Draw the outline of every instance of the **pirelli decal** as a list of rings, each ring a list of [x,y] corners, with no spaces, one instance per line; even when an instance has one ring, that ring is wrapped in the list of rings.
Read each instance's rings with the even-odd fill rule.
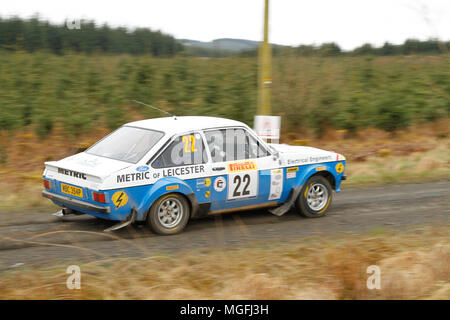
[[[300,169],[297,167],[289,167],[291,168],[287,168],[287,172],[289,173],[292,172],[296,172]]]
[[[248,171],[253,171],[258,170],[257,167],[256,161],[252,160],[247,160],[249,161],[236,162],[228,164],[228,172],[231,173],[241,172]]]

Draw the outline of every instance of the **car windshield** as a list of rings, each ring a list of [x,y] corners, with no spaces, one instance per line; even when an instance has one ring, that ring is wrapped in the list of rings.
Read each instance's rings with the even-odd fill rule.
[[[95,144],[86,151],[86,153],[132,163],[136,163],[165,135],[161,132],[147,129],[123,126],[118,129]]]

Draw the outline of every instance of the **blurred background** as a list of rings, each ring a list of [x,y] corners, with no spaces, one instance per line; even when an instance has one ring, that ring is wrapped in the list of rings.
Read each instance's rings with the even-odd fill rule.
[[[3,218],[13,212],[41,211],[50,212],[55,208],[40,196],[43,163],[82,151],[109,132],[129,121],[165,116],[159,112],[132,102],[136,99],[179,115],[204,115],[237,119],[251,126],[257,109],[258,79],[258,53],[263,27],[263,1],[171,1],[130,1],[120,4],[103,1],[80,1],[57,4],[51,1],[17,1],[2,4],[0,11],[0,199],[0,213]],[[447,180],[450,176],[449,129],[450,97],[450,4],[446,1],[317,1],[313,3],[282,0],[271,3],[270,40],[272,47],[272,114],[281,116],[281,142],[329,149],[347,155],[349,179],[343,188],[406,182]]]
[[[55,7],[51,1],[39,3],[19,1],[2,7],[0,15],[0,173],[3,193],[19,190],[29,182],[39,179],[44,161],[57,159],[84,149],[108,132],[129,121],[165,115],[150,108],[133,103],[133,98],[154,105],[178,115],[210,115],[241,120],[252,126],[257,107],[258,55],[263,23],[263,1],[221,3],[170,1],[166,4],[132,2],[125,7],[121,5],[102,6],[78,1],[66,7]],[[448,119],[450,108],[450,48],[448,18],[449,6],[443,1],[420,2],[386,1],[361,5],[353,0],[338,4],[324,0],[317,4],[282,2],[271,5],[269,38],[272,42],[272,114],[282,116],[282,142],[327,147],[347,155],[350,159],[363,160],[372,155],[407,155],[413,152],[424,152],[448,145]],[[418,171],[407,174],[441,175],[447,160],[425,158]],[[393,144],[392,139],[403,130],[410,135]],[[383,180],[358,176],[357,170],[355,180]],[[223,37],[248,35],[249,39]],[[392,180],[406,176],[394,173]],[[31,206],[43,202],[37,197]],[[172,31],[180,37],[167,33],[165,29]],[[4,199],[15,199],[13,193]],[[429,168],[440,169],[431,173]]]

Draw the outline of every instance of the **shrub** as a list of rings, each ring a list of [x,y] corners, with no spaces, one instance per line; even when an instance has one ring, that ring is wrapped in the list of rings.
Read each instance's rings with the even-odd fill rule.
[[[401,105],[400,99],[388,99],[380,102],[378,106],[377,113],[377,117],[375,121],[377,127],[381,129],[392,133],[399,129],[406,128],[409,124],[409,118],[407,114],[407,109]]]
[[[36,124],[35,131],[39,137],[39,138],[43,139],[44,138],[50,133],[53,128],[54,122],[53,117],[48,113],[43,113],[37,118],[37,122]]]

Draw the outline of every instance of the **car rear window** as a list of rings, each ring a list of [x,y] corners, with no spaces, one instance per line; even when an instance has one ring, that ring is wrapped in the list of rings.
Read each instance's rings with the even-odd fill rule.
[[[153,130],[133,127],[123,126],[113,132],[95,144],[86,151],[86,153],[131,163],[137,163],[164,135],[162,132]]]

